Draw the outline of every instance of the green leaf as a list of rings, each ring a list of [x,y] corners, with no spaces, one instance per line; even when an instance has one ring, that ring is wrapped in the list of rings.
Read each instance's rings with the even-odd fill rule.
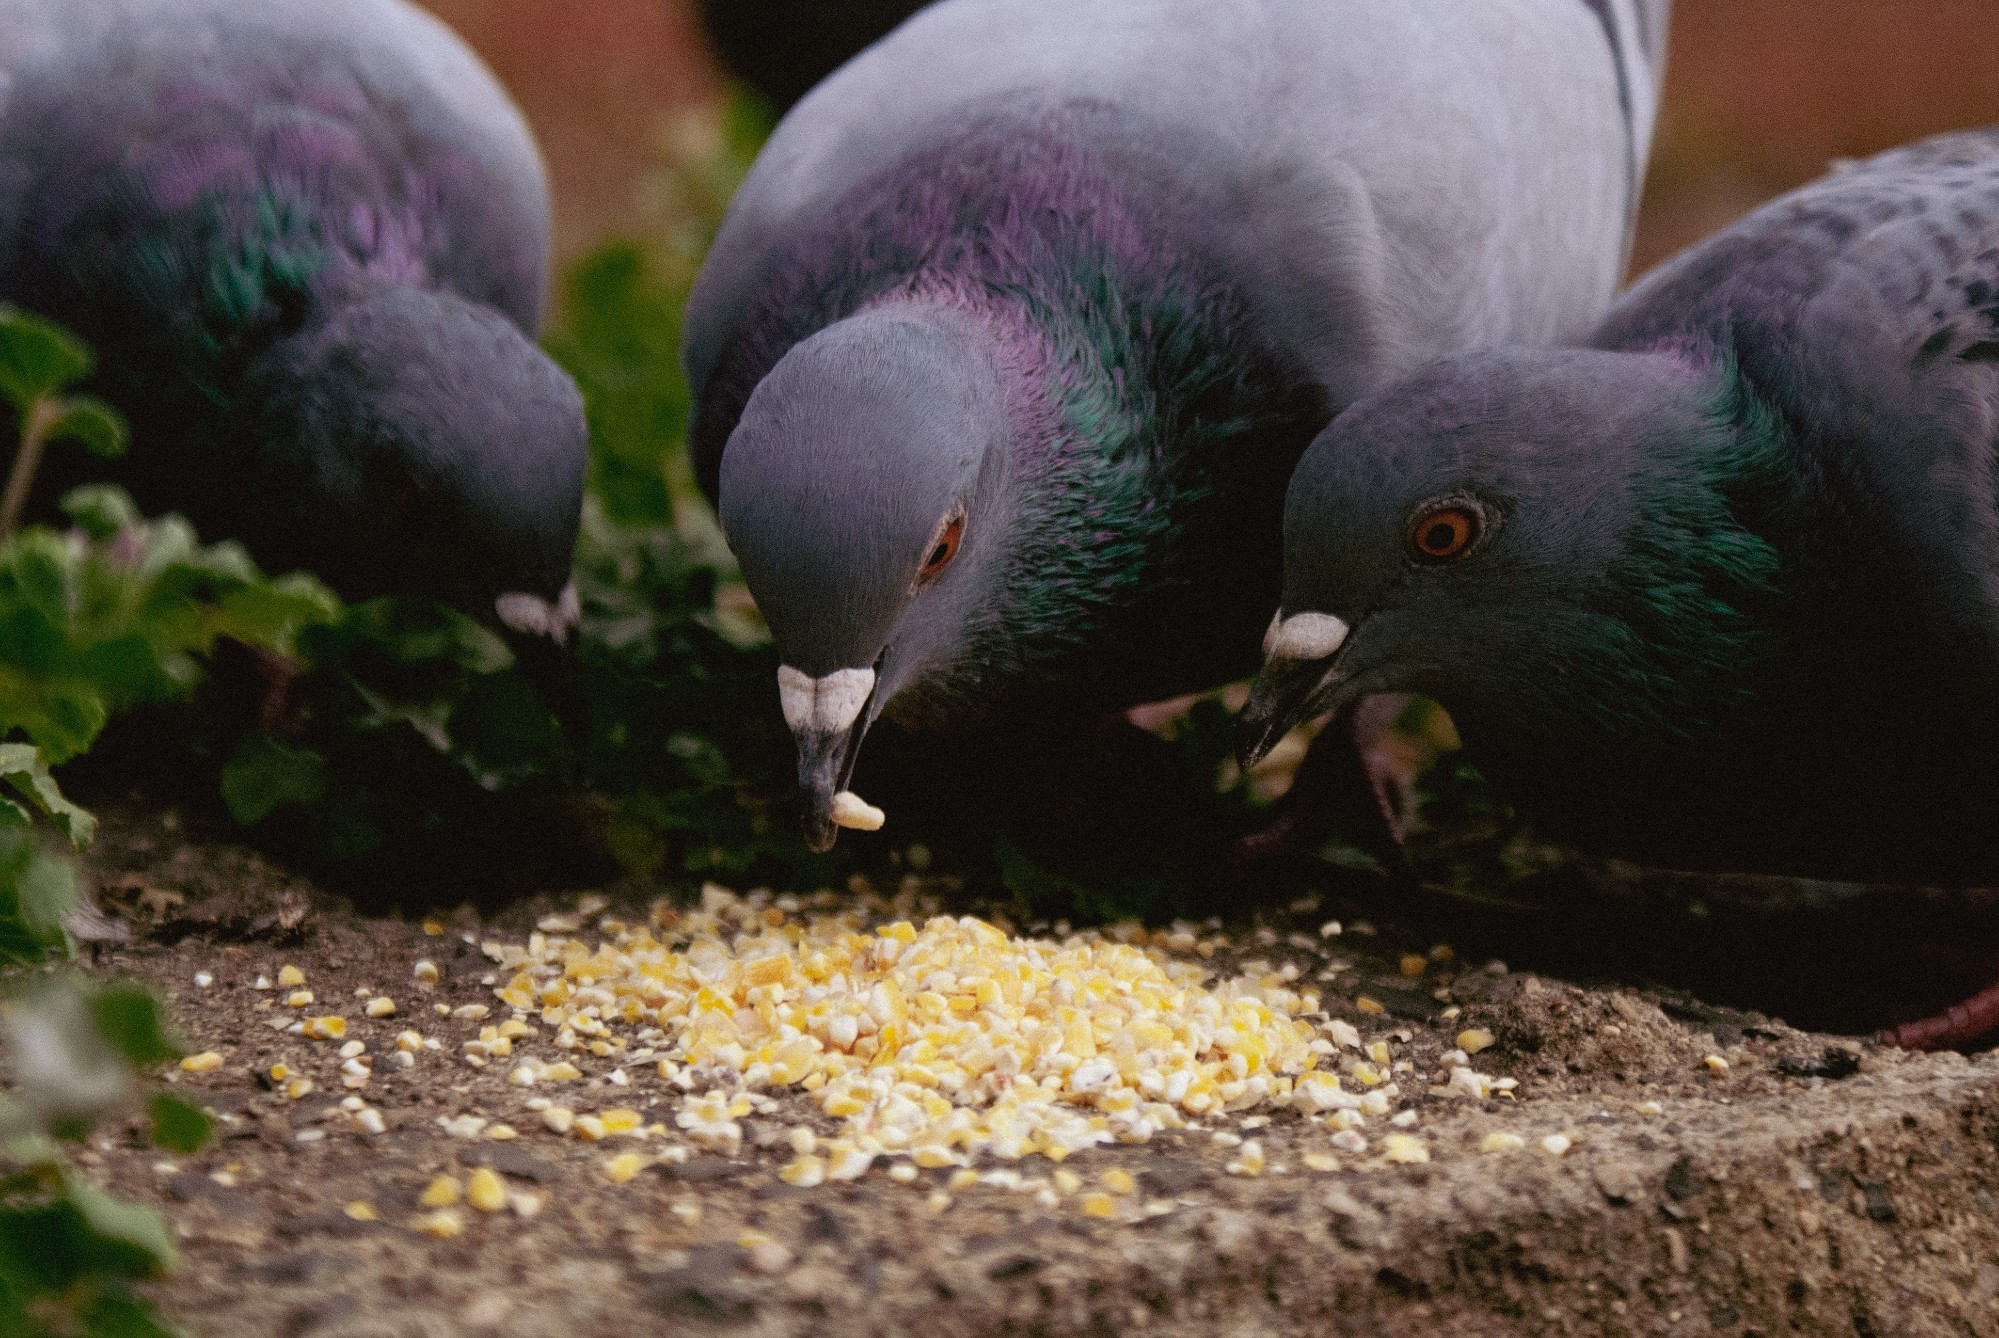
[[[120,1287],[100,1290],[90,1301],[83,1314],[84,1332],[89,1338],[184,1338],[182,1331],[161,1323],[149,1302]]]
[[[17,912],[21,927],[47,949],[60,951],[66,956],[74,951],[64,922],[68,912],[82,900],[83,892],[77,869],[71,861],[38,851],[16,881]]]
[[[72,397],[60,401],[47,430],[47,439],[75,441],[93,454],[106,459],[124,455],[128,442],[128,433],[124,420],[108,405],[92,397]]]
[[[98,991],[90,1000],[90,1012],[103,1036],[133,1065],[142,1066],[178,1058],[184,1049],[169,1028],[158,1000],[148,989],[135,985],[115,985]]]
[[[145,1259],[148,1273],[161,1274],[171,1272],[177,1263],[177,1254],[165,1218],[151,1206],[122,1201],[73,1175],[68,1178],[69,1200],[97,1240],[86,1243],[94,1247],[82,1262],[87,1266],[108,1271],[126,1271],[134,1251]]]
[[[208,1141],[213,1129],[213,1121],[204,1110],[190,1102],[164,1093],[155,1093],[149,1099],[147,1105],[151,1126],[151,1140],[155,1145],[170,1151],[186,1154],[196,1152]]]
[[[15,743],[0,743],[0,778],[54,821],[78,850],[85,848],[94,836],[95,817],[66,798],[44,763],[38,748],[31,744]]]
[[[23,416],[39,400],[57,393],[89,372],[94,361],[88,349],[79,339],[53,324],[16,308],[0,304],[0,396],[5,396]]]
[[[129,495],[116,486],[105,484],[90,484],[77,487],[64,495],[58,503],[65,514],[94,541],[101,542],[112,538],[125,529],[143,527],[144,518]]]
[[[288,745],[262,729],[243,736],[221,772],[221,793],[234,819],[245,826],[254,825],[279,808],[289,805],[309,806],[317,803],[327,790],[327,760],[317,752]]]

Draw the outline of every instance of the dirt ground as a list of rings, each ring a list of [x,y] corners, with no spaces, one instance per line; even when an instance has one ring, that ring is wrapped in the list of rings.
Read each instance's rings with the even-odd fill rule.
[[[626,1184],[605,1176],[610,1147],[549,1133],[499,1063],[471,1067],[457,1053],[483,1023],[442,1013],[494,1000],[483,938],[523,939],[539,917],[576,906],[545,897],[481,921],[465,909],[442,916],[441,935],[404,919],[366,918],[246,849],[189,837],[172,813],[112,812],[91,860],[104,900],[130,908],[140,932],[97,962],[157,984],[193,1046],[223,1056],[219,1070],[170,1077],[220,1114],[219,1138],[197,1156],[165,1157],[131,1130],[106,1129],[80,1159],[108,1187],[167,1209],[182,1243],[183,1269],[156,1291],[170,1315],[209,1336],[583,1335],[652,1332],[764,1335],[985,1334],[1995,1334],[1999,1320],[1999,1056],[1907,1055],[1655,991],[1582,987],[1485,962],[1436,957],[1412,980],[1393,927],[1319,934],[1338,902],[1296,901],[1232,926],[1217,969],[1249,956],[1325,978],[1325,1008],[1413,1063],[1399,1082],[1430,1161],[1391,1165],[1373,1150],[1320,1173],[1300,1161],[1327,1133],[1285,1110],[1258,1130],[1270,1167],[1255,1179],[1226,1172],[1233,1153],[1204,1130],[1078,1153],[1067,1165],[1090,1182],[1115,1165],[1137,1180],[1109,1221],[1084,1216],[1073,1193],[1048,1206],[1030,1193],[980,1184],[935,1213],[925,1203],[950,1171],[795,1188],[780,1181],[786,1126],[829,1123],[798,1093],[748,1122],[742,1157],[661,1158],[672,1137],[631,1144],[651,1164]],[[382,1133],[359,1132],[345,1110],[337,1045],[286,1034],[285,991],[251,988],[289,963],[304,972],[318,1012],[340,1012],[377,1062],[360,1096],[382,1115]],[[444,1240],[414,1230],[426,1184],[485,1165],[499,1171],[517,1207],[489,1214],[458,1205],[464,1233]],[[1473,1099],[1432,1090],[1440,1060],[1467,1026],[1493,1033],[1479,1066],[1518,1079],[1517,1099]],[[677,1092],[635,1064],[629,1089],[607,1087],[609,1063],[584,1060],[574,1106],[628,1104],[669,1125]],[[380,1061],[407,1026],[445,1042],[404,1070]],[[516,1140],[455,1137],[440,1122],[468,1115],[513,1125]],[[296,1100],[267,1081],[276,1062],[315,1082]],[[1524,1138],[1512,1152],[1479,1151],[1495,1130]],[[395,998],[395,1017],[364,1017],[365,997]],[[641,911],[645,896],[612,892],[610,910]],[[420,958],[440,967],[434,985],[413,976]],[[1033,1157],[1015,1169],[1042,1178],[1052,1169]],[[1540,1145],[1557,1133],[1571,1142],[1563,1156]]]

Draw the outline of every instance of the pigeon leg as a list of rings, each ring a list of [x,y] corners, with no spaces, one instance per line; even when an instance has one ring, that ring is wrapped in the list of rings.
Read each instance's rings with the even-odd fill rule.
[[[1937,1015],[1901,1025],[1877,1034],[1877,1043],[1913,1050],[1938,1050],[1966,1046],[1999,1028],[1999,981]]]
[[[1231,862],[1242,866],[1297,853],[1311,853],[1337,831],[1374,859],[1392,879],[1413,877],[1397,828],[1392,796],[1366,760],[1370,747],[1396,713],[1370,709],[1368,700],[1343,709],[1311,744],[1290,791],[1277,804],[1272,818],[1264,827],[1237,840]]]

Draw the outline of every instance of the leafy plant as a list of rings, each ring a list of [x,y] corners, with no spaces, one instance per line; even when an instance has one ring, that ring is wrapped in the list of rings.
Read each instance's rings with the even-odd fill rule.
[[[64,1143],[80,1142],[104,1117],[144,1104],[154,1145],[179,1153],[197,1150],[211,1134],[211,1121],[204,1111],[162,1091],[145,1094],[134,1070],[174,1058],[182,1052],[152,993],[136,985],[87,983],[72,973],[19,990],[1,1015],[14,1086],[0,1101],[0,1332],[84,1338],[123,1338],[173,1334],[134,1290],[136,1284],[172,1271],[177,1257],[166,1221],[155,1208],[119,1200],[78,1175],[63,1151]]]
[[[111,487],[91,486],[73,491],[62,503],[75,526],[67,533],[31,527],[0,546],[0,738],[23,734],[53,766],[90,748],[115,710],[190,697],[203,677],[203,661],[224,637],[283,657],[296,653],[304,629],[330,625],[341,615],[338,601],[308,576],[266,579],[235,543],[201,547],[191,527],[178,517],[145,521],[125,494]]]
[[[11,535],[19,525],[42,455],[50,443],[66,439],[76,441],[95,454],[109,458],[124,453],[127,432],[121,418],[104,403],[88,396],[65,396],[62,392],[89,373],[94,360],[86,345],[61,328],[5,304],[0,304],[0,397],[13,407],[19,419],[19,442],[0,504],[0,539]]]

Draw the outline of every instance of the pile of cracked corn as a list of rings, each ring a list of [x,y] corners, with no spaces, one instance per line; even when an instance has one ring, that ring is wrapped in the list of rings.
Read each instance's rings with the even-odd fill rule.
[[[697,911],[657,905],[645,925],[599,917],[601,897],[585,897],[575,913],[545,917],[525,944],[479,943],[498,968],[481,979],[502,1004],[429,1002],[438,1031],[476,1031],[462,1042],[420,1032],[392,999],[360,986],[364,1027],[401,1028],[380,1066],[390,1074],[447,1061],[499,1071],[545,1130],[581,1141],[633,1145],[601,1166],[611,1182],[627,1183],[651,1161],[684,1162],[695,1149],[738,1155],[751,1113],[766,1117],[756,1142],[787,1144],[781,1178],[798,1187],[858,1178],[883,1161],[891,1181],[935,1185],[923,1168],[955,1168],[929,1201],[940,1212],[973,1183],[1033,1193],[1050,1205],[1085,1182],[1062,1166],[1043,1176],[974,1165],[1039,1155],[1057,1163],[1097,1143],[1146,1141],[1161,1129],[1206,1129],[1233,1174],[1251,1176],[1294,1169],[1266,1159],[1257,1131],[1287,1107],[1331,1137],[1295,1152],[1302,1171],[1336,1171],[1352,1156],[1403,1164],[1431,1159],[1400,1082],[1423,1082],[1433,1096],[1512,1095],[1513,1080],[1476,1073],[1470,1056],[1493,1043],[1490,1034],[1467,1029],[1431,1068],[1390,1052],[1405,1030],[1366,1041],[1353,1024],[1326,1017],[1296,964],[1240,963],[1241,976],[1212,978],[1206,961],[1229,942],[1182,925],[1152,932],[1134,924],[1048,939],[1014,937],[977,918],[924,917],[913,898],[841,900],[826,892],[807,900],[707,887]],[[385,1133],[384,1116],[362,1096],[382,1074],[342,1014],[319,1016],[302,972],[288,965],[273,980],[259,975],[274,1029],[338,1049],[341,1113],[364,1135]],[[1133,1193],[1132,1176],[1113,1167],[1078,1202],[1087,1216],[1120,1216],[1113,1196]],[[505,1140],[522,1136],[513,1125],[468,1112],[437,1120],[456,1139]],[[466,1191],[474,1208],[532,1213],[540,1197]],[[296,1100],[315,1089],[311,1079],[278,1062],[269,1084]],[[779,1132],[770,1121],[804,1098],[824,1116]],[[418,1225],[443,1235],[463,1226],[447,1204]],[[1489,1154],[1524,1147],[1525,1138],[1494,1131],[1478,1147]],[[425,997],[442,983],[440,969],[423,959],[413,973]],[[190,1073],[221,1068],[224,1057],[211,1051],[181,1061]],[[1540,1148],[1560,1157],[1570,1140],[1555,1134]],[[1419,976],[1426,961],[1410,956],[1402,973]],[[1358,1011],[1379,1017],[1381,1006],[1361,996]],[[1350,969],[1332,962],[1316,979]]]
[[[684,1093],[674,1120],[689,1143],[730,1156],[741,1148],[743,1115],[770,1108],[769,1092],[797,1088],[838,1125],[833,1138],[793,1129],[794,1159],[781,1174],[794,1185],[860,1177],[880,1158],[932,1168],[1040,1155],[1056,1162],[1097,1143],[1138,1142],[1193,1121],[1287,1105],[1337,1128],[1332,1145],[1357,1154],[1368,1147],[1359,1129],[1369,1116],[1387,1118],[1397,1095],[1385,1041],[1366,1047],[1346,1022],[1316,1022],[1320,997],[1292,969],[1212,982],[1204,966],[1161,950],[1170,937],[1133,926],[1054,941],[1015,938],[974,917],[894,921],[869,930],[862,910],[806,916],[795,898],[739,897],[712,885],[695,912],[659,908],[654,927],[606,921],[596,947],[574,936],[577,920],[554,916],[524,945],[484,944],[501,968],[495,994],[559,1050],[656,1065],[660,1076]],[[541,1112],[553,1128],[598,1136],[642,1131],[630,1110],[580,1116],[553,1104]],[[574,1063],[513,1056],[510,1080],[526,1088],[576,1075]],[[1253,1175],[1263,1170],[1261,1149],[1246,1141],[1229,1169]],[[1408,1134],[1390,1134],[1381,1150],[1391,1159],[1418,1159]],[[1495,1083],[1464,1066],[1454,1079],[1486,1095]]]

